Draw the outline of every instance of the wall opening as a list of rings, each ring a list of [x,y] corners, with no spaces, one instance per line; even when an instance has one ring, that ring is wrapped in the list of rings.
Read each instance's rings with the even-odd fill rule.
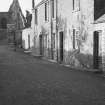
[[[63,43],[63,37],[64,37],[63,33],[64,35],[63,31],[59,33],[60,43],[59,42],[60,48],[60,60],[62,63],[63,59],[63,46],[64,48]]]
[[[6,18],[2,18],[1,21],[1,28],[3,29],[7,29],[7,19]]]
[[[94,40],[93,53],[93,61],[94,69],[100,69],[101,71],[102,67],[102,43],[101,45],[102,41],[102,35],[101,31],[99,32],[100,31],[95,31],[94,34],[94,38],[93,42]]]

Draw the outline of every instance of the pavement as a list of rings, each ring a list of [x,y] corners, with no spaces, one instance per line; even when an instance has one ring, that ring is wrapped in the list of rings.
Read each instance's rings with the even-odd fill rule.
[[[23,53],[23,51],[18,49],[15,51],[9,46],[5,45],[1,44],[3,45],[0,45],[0,105],[105,105],[105,78],[99,75],[100,74],[96,74],[89,72],[84,72],[76,70],[71,69],[67,67],[60,65],[56,63],[50,62],[46,60],[43,60],[37,57],[33,57],[27,54]]]

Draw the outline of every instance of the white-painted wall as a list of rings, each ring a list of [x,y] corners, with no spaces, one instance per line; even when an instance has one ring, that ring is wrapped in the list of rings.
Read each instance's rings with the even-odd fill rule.
[[[30,47],[32,48],[34,45],[34,37],[32,33],[33,32],[31,28],[26,28],[28,29],[24,29],[22,32],[22,44],[24,49],[29,49],[29,40],[28,42],[29,38],[28,40],[28,35],[30,35]]]

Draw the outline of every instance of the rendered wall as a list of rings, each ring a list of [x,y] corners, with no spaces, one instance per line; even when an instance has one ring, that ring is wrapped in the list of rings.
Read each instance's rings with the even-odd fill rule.
[[[78,67],[91,68],[93,67],[93,25],[92,25],[94,21],[94,4],[93,0],[81,0],[80,5],[80,9],[78,10],[73,10],[72,0],[67,0],[66,2],[63,0],[58,0],[58,39],[59,37],[59,32],[62,31],[64,32],[64,63],[69,64],[72,66]],[[73,29],[75,29],[77,33],[76,36],[76,47],[77,48],[73,49]],[[59,39],[58,41],[58,47],[59,45]]]

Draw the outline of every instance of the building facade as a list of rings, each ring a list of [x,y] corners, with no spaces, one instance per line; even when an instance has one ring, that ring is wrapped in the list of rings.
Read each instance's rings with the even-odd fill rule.
[[[25,20],[23,14],[21,10],[21,8],[19,4],[18,0],[13,0],[12,4],[10,6],[9,10],[6,12],[0,12],[0,40],[3,40],[8,39],[8,42],[13,43],[15,38],[15,41],[16,39],[17,45],[21,44],[22,34],[21,35],[22,30],[25,26]],[[15,29],[16,30],[10,31],[12,30],[7,30],[9,29],[14,25]]]
[[[95,14],[98,9],[94,7],[96,6],[94,5],[99,5],[99,1],[97,0],[66,0],[66,2],[63,0],[42,0],[39,4],[34,7],[32,11],[33,11],[32,26],[35,44],[34,45],[34,53],[41,55],[49,59],[55,60],[56,61],[60,63],[65,63],[63,64],[74,66],[72,67],[87,68],[92,68],[102,70],[102,52],[100,47],[102,46],[100,42],[101,40],[98,38],[94,29],[94,22],[98,17],[99,19],[99,13],[98,16]]]

